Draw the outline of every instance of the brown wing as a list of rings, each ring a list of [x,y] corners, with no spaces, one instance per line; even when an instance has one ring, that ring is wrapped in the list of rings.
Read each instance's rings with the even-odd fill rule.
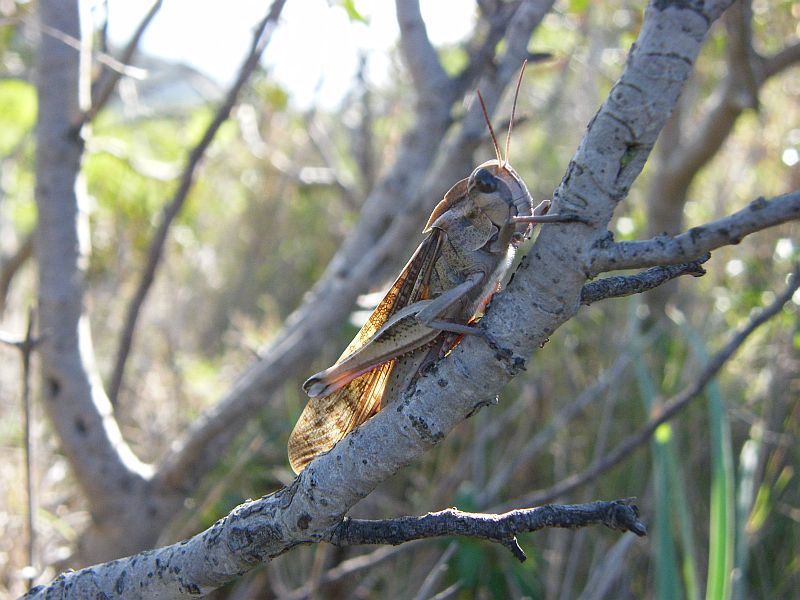
[[[288,453],[290,464],[295,473],[301,472],[310,461],[318,455],[329,450],[348,433],[378,412],[386,383],[394,365],[393,359],[352,380],[348,385],[325,397],[311,398],[297,422],[289,438]]]
[[[355,378],[342,388],[328,396],[310,399],[289,437],[288,448],[289,461],[293,470],[298,474],[316,456],[331,449],[339,440],[379,411],[386,383],[396,360],[391,360]],[[369,340],[396,311],[418,300],[427,298],[430,275],[440,251],[443,235],[440,230],[433,230],[417,249],[387,293],[340,357],[337,363],[365,345]]]
[[[337,361],[339,362],[367,343],[386,321],[390,317],[400,309],[418,300],[427,298],[428,294],[427,285],[429,281],[431,272],[439,254],[444,234],[439,230],[433,230],[418,247],[384,297]]]

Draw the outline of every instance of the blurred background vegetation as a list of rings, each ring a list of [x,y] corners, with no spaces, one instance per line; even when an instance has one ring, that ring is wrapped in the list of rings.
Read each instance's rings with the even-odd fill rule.
[[[216,594],[216,598],[304,597],[311,582],[320,598],[432,596],[448,587],[452,598],[480,598],[786,598],[800,590],[800,449],[800,331],[795,303],[756,333],[705,395],[620,466],[559,502],[636,496],[651,533],[645,540],[599,529],[543,532],[520,540],[530,559],[520,565],[500,546],[468,540],[426,542],[385,549],[318,546],[294,550]],[[155,460],[177,435],[229,387],[314,282],[359,215],[359,209],[412,116],[410,82],[393,50],[385,85],[372,85],[361,76],[345,82],[339,108],[299,107],[265,67],[258,71],[206,156],[190,196],[170,234],[165,261],[144,310],[126,381],[114,407],[124,434],[143,461]],[[498,405],[479,412],[418,463],[387,482],[356,507],[352,516],[375,518],[422,513],[454,505],[469,511],[517,507],[524,496],[580,471],[642,423],[653,406],[694,379],[707,356],[781,287],[799,253],[797,223],[757,234],[713,254],[706,277],[681,281],[660,310],[645,297],[604,302],[585,309],[561,329],[501,397]],[[145,57],[137,61],[153,74],[168,72],[160,88],[130,82],[92,125],[83,172],[91,197],[92,254],[87,299],[100,371],[109,377],[126,306],[142,268],[158,212],[173,194],[188,149],[199,139],[222,93],[220,85],[192,69]],[[616,79],[641,23],[643,3],[613,0],[602,5],[575,0],[557,3],[533,37],[531,49],[554,55],[529,69],[522,87],[511,157],[536,199],[550,197],[593,114]],[[35,50],[31,3],[0,1],[0,331],[19,335],[36,297],[35,263],[27,255],[36,217],[33,199],[33,133],[36,105],[31,69]],[[760,91],[758,109],[744,110],[727,142],[692,182],[684,212],[687,227],[729,214],[757,196],[771,196],[800,188],[800,71],[795,67],[770,80]],[[291,481],[285,450],[287,436],[306,399],[293,378],[284,384],[282,409],[254,415],[235,446],[161,538],[166,543],[198,532],[247,498],[261,496]],[[0,597],[23,592],[26,557],[24,464],[19,352],[0,344]],[[34,399],[34,481],[37,525],[36,572],[47,582],[65,564],[89,514],[55,440]],[[717,26],[702,53],[681,105],[689,129],[726,76],[727,31]],[[787,0],[753,2],[754,45],[763,53],[775,52],[800,35],[798,4]],[[658,166],[652,160],[611,224],[618,240],[647,236],[648,184]],[[346,323],[308,372],[330,365],[357,328]],[[463,61],[463,49],[455,45],[439,49],[446,67],[455,72]],[[351,1],[329,7],[350,12],[353,27],[368,27]],[[177,82],[202,92],[158,95]],[[352,568],[352,574],[326,584],[337,564]],[[374,553],[363,568],[349,559]],[[492,155],[488,139],[475,161]]]

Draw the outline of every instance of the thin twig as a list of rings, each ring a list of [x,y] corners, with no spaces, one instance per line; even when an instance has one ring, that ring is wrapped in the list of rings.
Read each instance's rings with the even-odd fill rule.
[[[112,70],[118,72],[122,75],[139,79],[143,78],[145,72],[143,69],[132,67],[121,62],[112,56],[102,52],[97,52],[95,55],[96,60]],[[60,30],[38,22],[31,21],[24,19],[26,25],[39,30],[46,35],[51,37],[78,51],[81,51],[81,41],[75,37],[68,34]]]
[[[537,504],[549,502],[568,493],[593,480],[624,460],[636,449],[646,443],[660,425],[672,419],[694,399],[701,395],[705,388],[719,373],[728,360],[733,356],[753,331],[780,312],[783,306],[792,296],[800,284],[800,264],[795,266],[787,288],[767,307],[749,320],[746,326],[734,334],[724,348],[712,358],[692,385],[663,403],[645,425],[624,440],[610,452],[581,473],[577,473],[544,490],[534,492],[516,500],[514,504]]]
[[[33,254],[33,235],[31,232],[18,248],[15,253],[8,258],[4,263],[0,272],[0,315],[4,312],[7,295],[14,277],[25,263]]]
[[[410,542],[410,543],[395,547],[381,547],[369,553],[360,555],[343,561],[334,567],[324,572],[316,583],[319,588],[339,581],[363,570],[372,569],[378,565],[391,559],[403,552],[414,549],[420,542]],[[303,586],[281,596],[286,600],[300,600],[308,597],[312,589],[311,582],[306,582]]]
[[[645,292],[683,275],[690,275],[697,277],[707,274],[701,265],[710,258],[710,252],[698,260],[679,264],[654,267],[637,274],[628,276],[614,276],[601,279],[590,283],[584,286],[581,292],[581,304],[588,305],[603,299],[622,297]]]
[[[30,398],[30,362],[31,354],[36,343],[33,337],[34,323],[35,319],[33,309],[29,308],[25,338],[23,345],[20,349],[22,356],[22,399],[23,409],[26,483],[27,505],[27,527],[28,531],[27,548],[27,565],[31,570],[27,578],[27,585],[28,591],[32,588],[35,577],[35,549],[36,539],[33,480],[33,441],[31,432],[32,416],[32,408]]]
[[[99,112],[106,104],[111,96],[117,84],[123,75],[122,70],[112,69],[102,73],[92,87],[92,100],[90,108],[82,114],[77,125],[77,129],[92,121]],[[138,48],[141,39],[146,30],[161,7],[163,0],[156,0],[141,21],[120,55],[119,62],[126,65],[129,63]]]
[[[345,519],[330,534],[329,541],[335,545],[372,544],[399,544],[412,540],[445,536],[462,536],[486,539],[503,544],[520,561],[525,561],[525,555],[516,541],[516,535],[553,527],[564,528],[576,528],[600,524],[619,531],[630,531],[640,536],[646,535],[646,527],[638,520],[638,509],[630,499],[607,502],[603,501],[573,505],[550,505],[533,508],[516,510],[501,514],[468,513],[452,508],[418,517],[404,517],[382,520],[367,520]]]
[[[172,199],[161,211],[158,227],[148,250],[147,262],[134,295],[128,307],[109,387],[109,396],[113,404],[116,402],[122,384],[126,362],[132,346],[136,325],[142,306],[154,280],[155,274],[161,260],[165,243],[172,223],[182,208],[190,191],[196,170],[219,129],[227,119],[242,89],[256,68],[282,10],[286,0],[275,0],[268,13],[256,28],[248,55],[240,68],[238,75],[199,142],[190,152],[176,192]]]
[[[447,569],[447,563],[455,552],[458,546],[455,542],[451,542],[433,566],[428,574],[423,581],[415,597],[415,600],[424,600],[430,597],[432,591],[437,585],[442,575]]]

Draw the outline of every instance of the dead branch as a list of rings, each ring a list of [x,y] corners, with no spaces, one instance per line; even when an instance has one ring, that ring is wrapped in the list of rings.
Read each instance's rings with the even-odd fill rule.
[[[300,543],[319,541],[316,537],[292,540],[281,536],[270,522],[270,513],[297,490],[294,485],[262,499],[241,505],[206,531],[180,543],[61,575],[48,586],[38,586],[22,597],[29,600],[74,597],[71,593],[90,598],[99,593],[109,600],[136,597],[153,597],[170,598],[188,595],[202,595],[234,579],[263,561],[276,556]],[[576,505],[553,505],[513,511],[502,515],[467,513],[452,509],[417,517],[405,517],[380,521],[344,520],[322,537],[336,545],[399,544],[410,540],[446,536],[464,536],[481,538],[504,544],[520,561],[526,558],[516,541],[516,535],[552,527],[577,528],[600,524],[618,531],[631,531],[642,537],[647,531],[638,518],[638,509],[629,499]]]
[[[449,536],[472,537],[490,540],[503,544],[522,562],[527,558],[515,539],[518,534],[533,532],[547,527],[576,528],[598,524],[620,531],[630,531],[639,536],[646,536],[646,527],[638,520],[638,509],[630,499],[610,502],[595,502],[577,505],[550,505],[534,508],[516,510],[502,514],[468,513],[452,508],[420,517],[405,517],[382,520],[368,520],[346,519],[333,530],[328,540],[335,545],[384,544],[398,545],[408,541],[434,537]]]
[[[628,276],[616,276],[604,278],[585,285],[581,291],[580,303],[588,306],[597,301],[610,298],[623,297],[648,291],[678,277],[685,275],[691,275],[695,277],[703,276],[707,273],[702,266],[710,257],[709,253],[698,260],[675,265],[657,266],[637,274]]]

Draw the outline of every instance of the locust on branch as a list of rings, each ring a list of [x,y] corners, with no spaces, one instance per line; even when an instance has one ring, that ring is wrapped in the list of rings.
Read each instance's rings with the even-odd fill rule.
[[[517,85],[506,142],[506,158],[502,158],[483,100],[478,93],[497,157],[480,165],[468,177],[455,184],[433,210],[423,231],[427,235],[369,318],[333,366],[310,377],[303,385],[310,399],[289,437],[288,451],[291,468],[298,474],[316,456],[331,449],[335,444],[381,409],[385,398],[395,397],[415,381],[427,365],[446,355],[463,336],[482,332],[474,324],[503,280],[520,242],[530,236],[533,224],[577,221],[576,216],[547,214],[551,202],[545,201],[534,208],[531,196],[525,184],[508,162],[508,151],[517,97],[524,70],[524,64]]]

